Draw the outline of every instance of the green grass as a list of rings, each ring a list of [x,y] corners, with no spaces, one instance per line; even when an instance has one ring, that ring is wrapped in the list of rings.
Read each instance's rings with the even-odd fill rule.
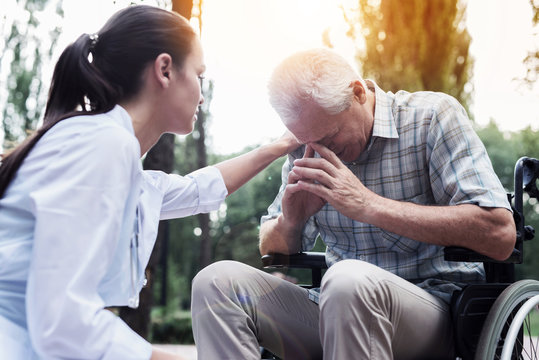
[[[539,310],[535,309],[530,315],[529,313],[530,318],[530,322],[531,336],[535,337],[539,336]]]
[[[190,311],[176,311],[173,313],[165,313],[161,308],[154,308],[152,311],[152,329],[150,339],[153,343],[174,344],[193,344],[194,342],[192,331],[191,316]]]

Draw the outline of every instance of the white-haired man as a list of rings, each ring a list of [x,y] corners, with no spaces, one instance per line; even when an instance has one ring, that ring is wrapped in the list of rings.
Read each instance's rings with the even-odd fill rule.
[[[327,247],[326,258],[329,268],[323,278],[321,288],[309,291],[237,262],[219,262],[203,270],[194,281],[192,305],[194,333],[200,357],[204,359],[257,359],[259,343],[285,359],[450,359],[453,353],[452,332],[448,307],[451,293],[465,283],[484,280],[482,265],[444,262],[443,246],[463,246],[496,259],[507,259],[515,244],[515,228],[505,192],[494,172],[484,147],[473,130],[462,106],[449,95],[431,92],[384,92],[374,82],[362,79],[344,59],[330,50],[315,49],[297,53],[288,58],[275,69],[269,85],[271,103],[286,126],[304,146],[290,155],[283,167],[283,184],[260,228],[260,253],[291,253],[311,249],[319,235]]]

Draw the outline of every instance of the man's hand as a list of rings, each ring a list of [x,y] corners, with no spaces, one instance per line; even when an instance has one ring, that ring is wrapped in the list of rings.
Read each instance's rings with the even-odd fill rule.
[[[284,218],[287,223],[294,227],[302,228],[308,219],[322,208],[326,202],[323,198],[301,188],[299,183],[312,183],[311,179],[302,175],[303,170],[296,171],[296,161],[288,177],[288,182],[282,200],[282,213]],[[307,145],[302,160],[314,160],[314,149],[309,145]]]
[[[272,253],[292,254],[301,250],[301,234],[304,226],[308,219],[322,208],[326,204],[325,200],[307,191],[299,189],[298,182],[308,182],[311,180],[302,177],[295,172],[293,167],[289,174],[287,185],[282,200],[282,212],[278,218],[267,221],[261,225],[260,232],[260,243],[259,247],[261,255]],[[307,145],[303,159],[313,158],[314,154],[314,150]]]
[[[515,243],[515,226],[510,212],[503,208],[480,207],[473,204],[461,204],[454,206],[432,206],[415,204],[410,202],[397,201],[382,197],[367,189],[337,157],[333,152],[319,144],[312,144],[312,148],[323,157],[319,159],[303,158],[295,161],[294,171],[299,179],[293,191],[307,191],[325,200],[342,214],[355,220],[374,225],[387,231],[419,241],[442,246],[459,246],[468,248],[498,260],[504,260],[510,255]]]
[[[291,174],[296,181],[295,186],[290,189],[290,197],[299,194],[305,195],[308,192],[307,198],[310,199],[314,197],[329,203],[339,212],[344,215],[359,221],[365,221],[365,217],[368,215],[369,205],[374,201],[377,196],[363,185],[359,179],[351,172],[331,150],[320,144],[314,143],[308,146],[321,155],[321,158],[304,157],[295,161]]]

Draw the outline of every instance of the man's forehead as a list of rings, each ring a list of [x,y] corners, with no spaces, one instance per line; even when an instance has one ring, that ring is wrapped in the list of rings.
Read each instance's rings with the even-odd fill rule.
[[[333,127],[331,122],[325,114],[316,114],[318,115],[307,116],[303,116],[284,125],[292,132],[299,142],[305,144],[320,141],[331,133]]]

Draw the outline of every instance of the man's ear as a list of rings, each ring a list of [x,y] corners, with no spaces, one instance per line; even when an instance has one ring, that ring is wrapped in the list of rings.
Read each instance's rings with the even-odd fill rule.
[[[161,53],[163,54],[158,55],[154,62],[153,71],[155,77],[157,81],[161,86],[166,88],[169,85],[172,71],[172,59],[170,55],[166,53]]]
[[[349,86],[353,88],[354,97],[361,103],[359,104],[363,104],[367,101],[366,90],[362,82],[358,80],[354,81]]]

